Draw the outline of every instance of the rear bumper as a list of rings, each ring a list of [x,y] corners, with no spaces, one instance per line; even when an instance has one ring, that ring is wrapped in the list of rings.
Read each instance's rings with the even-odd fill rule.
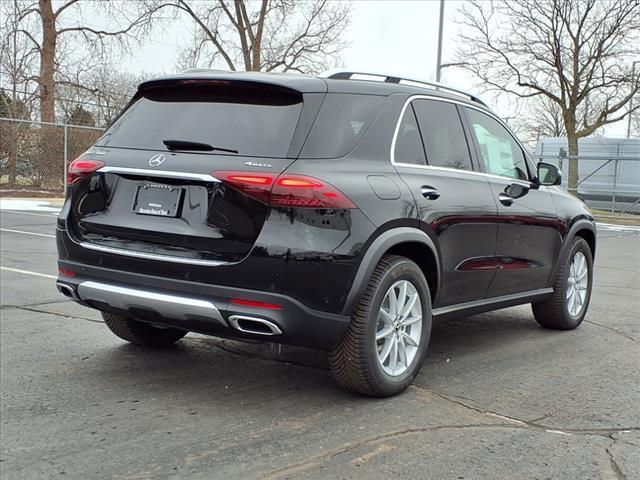
[[[159,277],[203,285],[218,286],[284,295],[313,310],[339,315],[345,312],[344,307],[363,253],[364,241],[374,232],[374,226],[360,211],[354,210],[324,215],[314,210],[297,212],[286,209],[272,209],[250,253],[239,262],[196,261],[152,253],[138,254],[135,247],[123,249],[105,248],[81,239],[75,230],[70,200],[68,199],[59,217],[56,235],[59,260],[124,272],[132,272],[153,278]]]
[[[130,316],[144,321],[200,333],[249,341],[268,341],[328,350],[340,341],[349,323],[349,317],[310,309],[295,299],[281,294],[165,278],[88,265],[61,259],[58,263],[62,271],[74,272],[75,276],[60,276],[57,283],[60,292],[86,306],[104,311]],[[231,304],[231,299],[249,300],[279,306],[279,309]]]

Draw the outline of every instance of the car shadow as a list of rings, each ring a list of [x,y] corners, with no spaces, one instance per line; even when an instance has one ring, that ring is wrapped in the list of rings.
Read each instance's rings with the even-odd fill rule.
[[[316,399],[346,401],[363,398],[344,391],[335,383],[328,368],[325,352],[310,349],[274,344],[252,344],[191,334],[170,349],[148,349],[126,344],[104,349],[92,356],[91,382],[111,384],[111,388],[120,388],[134,395],[146,394],[191,396],[195,400],[212,402],[225,401],[233,397],[235,401],[250,401],[257,391],[262,399],[285,397],[292,394],[310,396]],[[489,351],[498,348],[517,348],[520,343],[530,342],[533,336],[547,336],[549,332],[537,326],[529,308],[520,307],[453,320],[435,322],[432,331],[430,348],[421,374],[436,375],[446,359],[453,358],[471,365]]]
[[[434,321],[427,358],[440,356],[473,357],[481,352],[503,346],[514,346],[520,343],[529,342],[534,335],[542,337],[554,332],[541,328],[535,320],[529,306],[522,306],[450,320]]]

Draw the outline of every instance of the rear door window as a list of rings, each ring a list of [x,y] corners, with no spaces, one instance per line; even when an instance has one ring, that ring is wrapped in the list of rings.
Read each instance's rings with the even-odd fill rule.
[[[400,163],[418,165],[426,165],[426,160],[423,146],[420,135],[418,124],[413,107],[410,105],[406,108],[397,134],[394,152],[394,163]]]
[[[414,106],[426,153],[428,165],[442,167],[466,170],[473,170],[469,150],[463,128],[461,119],[455,104],[436,100],[418,99],[412,102]]]
[[[384,96],[351,94],[328,93],[324,101],[301,153],[301,158],[335,158],[344,156],[351,151],[362,137],[385,99]]]
[[[288,89],[267,87],[248,83],[211,82],[211,84],[195,84],[165,85],[148,88],[139,93],[127,109],[106,132],[98,144],[103,146],[163,150],[167,150],[162,140],[177,140],[210,144],[215,147],[235,150],[242,156],[286,157],[289,149],[302,107],[302,94]]]

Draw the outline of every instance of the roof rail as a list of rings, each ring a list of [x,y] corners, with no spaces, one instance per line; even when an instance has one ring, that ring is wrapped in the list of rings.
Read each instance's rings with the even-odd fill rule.
[[[384,83],[392,83],[399,84],[402,82],[409,82],[434,88],[438,90],[444,90],[458,94],[466,97],[488,108],[488,105],[480,99],[477,95],[452,87],[436,82],[420,79],[416,79],[376,72],[368,72],[350,71],[338,69],[332,69],[319,74],[318,77],[332,79],[337,79],[348,80],[357,75],[382,78]]]

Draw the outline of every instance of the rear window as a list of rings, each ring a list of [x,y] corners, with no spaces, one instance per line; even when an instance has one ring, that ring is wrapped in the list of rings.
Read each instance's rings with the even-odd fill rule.
[[[98,144],[103,146],[160,150],[167,150],[162,140],[177,140],[210,144],[215,147],[236,150],[242,156],[286,157],[302,108],[302,94],[291,90],[246,82],[199,82],[183,81],[178,85],[161,85],[149,87],[138,93],[133,102],[107,131]]]
[[[300,156],[304,158],[337,158],[345,155],[353,149],[368,127],[384,100],[384,96],[332,93],[327,95],[305,144]]]

